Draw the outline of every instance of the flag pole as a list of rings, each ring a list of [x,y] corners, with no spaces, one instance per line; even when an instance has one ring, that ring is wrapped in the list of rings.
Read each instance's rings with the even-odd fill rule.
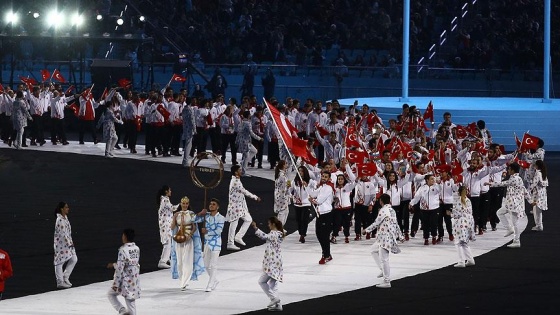
[[[299,173],[297,169],[297,165],[294,160],[292,154],[293,153],[289,151],[291,150],[286,150],[288,151],[288,155],[292,164],[293,167],[295,167],[297,176],[299,177],[301,182],[303,183],[303,179]],[[280,139],[281,137],[283,145],[287,147],[287,146],[283,138],[282,139],[282,134],[273,116],[272,119],[273,123],[277,130],[280,135]],[[312,202],[311,204],[317,215],[318,218],[320,215],[316,207]],[[270,113],[271,111],[269,107],[269,104],[263,96],[263,99],[267,108]],[[304,186],[305,192],[309,195],[308,187]]]

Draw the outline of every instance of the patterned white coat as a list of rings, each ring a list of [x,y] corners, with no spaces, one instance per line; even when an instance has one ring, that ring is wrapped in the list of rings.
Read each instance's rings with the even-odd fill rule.
[[[525,211],[525,201],[524,197],[527,196],[527,192],[524,186],[523,180],[521,178],[518,174],[512,174],[509,179],[498,183],[495,182],[490,184],[491,187],[507,187],[506,196],[503,198],[502,205],[508,212],[512,213],[516,213],[520,218],[525,216],[524,209]]]
[[[58,265],[63,263],[69,260],[72,256],[76,254],[72,238],[71,226],[67,217],[57,212],[57,217],[55,225],[54,240],[54,265]]]
[[[395,254],[401,252],[397,244],[397,239],[403,239],[404,237],[398,225],[396,214],[393,208],[389,205],[384,205],[379,211],[378,215],[374,223],[365,229],[365,231],[370,233],[377,228],[376,243],[375,241],[374,246],[379,246]]]
[[[171,229],[171,224],[173,217],[173,212],[177,207],[172,205],[169,199],[169,197],[165,196],[160,196],[160,204],[158,212],[159,219],[160,237],[161,243],[164,244],[168,243],[170,241],[172,232]]]
[[[229,187],[229,199],[226,216],[226,221],[231,222],[236,220],[244,216],[248,211],[248,209],[246,201],[245,196],[247,196],[257,201],[258,197],[245,189],[242,184],[240,179],[233,175]]]
[[[134,242],[130,242],[125,244],[124,244],[119,248],[118,255],[118,259],[115,268],[114,278],[112,288],[118,293],[127,299],[136,299],[140,298],[140,294],[141,292],[139,279],[140,269],[139,261],[140,251]]]
[[[290,196],[288,189],[287,183],[288,179],[285,171],[279,171],[279,177],[275,180],[274,201],[274,212],[277,213],[284,211],[286,212],[289,211],[288,206],[289,206]]]
[[[455,194],[454,199],[452,213],[452,218],[453,234],[455,237],[454,243],[457,244],[462,243],[468,243],[470,239],[475,240],[474,226],[475,228],[474,219],[472,213],[472,205],[470,199],[466,198],[464,205],[461,201],[461,198]]]
[[[283,262],[281,250],[281,244],[283,241],[282,232],[274,230],[267,234],[262,231],[258,229],[254,232],[256,236],[267,242],[266,246],[262,266],[264,274],[265,273],[270,277],[280,282],[283,282]]]
[[[13,103],[12,112],[12,116],[11,116],[14,130],[18,130],[27,127],[27,121],[33,119],[27,110],[28,106],[24,99],[16,99]]]
[[[537,207],[543,210],[548,210],[547,199],[547,195],[548,179],[544,180],[543,179],[541,171],[536,169],[532,180],[529,185],[528,192],[529,190],[530,198],[528,198],[529,203],[536,202]]]

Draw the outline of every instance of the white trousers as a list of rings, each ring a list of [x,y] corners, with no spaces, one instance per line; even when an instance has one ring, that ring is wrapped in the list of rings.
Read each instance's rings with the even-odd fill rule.
[[[458,242],[460,243],[455,245],[458,253],[459,259],[458,263],[465,263],[465,261],[474,262],[474,258],[473,257],[469,246],[467,242]]]
[[[105,156],[112,156],[114,148],[118,140],[118,137],[114,136],[107,140],[105,148]]]
[[[57,284],[60,284],[64,282],[64,279],[69,279],[70,276],[78,260],[76,255],[74,254],[70,259],[63,263],[54,266]],[[66,262],[66,267],[63,271],[63,267]]]
[[[285,226],[289,213],[289,210],[282,210],[278,212],[277,215],[278,220],[282,222],[282,226]]]
[[[192,239],[188,241],[183,243],[176,243],[176,250],[177,262],[180,284],[180,288],[186,287],[190,281],[193,272],[194,250],[194,244]]]
[[[248,145],[248,150],[242,154],[242,173],[245,174],[248,166],[249,161],[256,155],[258,151],[255,146],[253,146],[250,142]]]
[[[17,149],[20,149],[22,145],[23,141],[24,127],[17,129],[16,139],[14,143],[14,147]]]
[[[252,221],[252,216],[247,211],[244,216],[239,219],[232,221],[230,224],[228,232],[228,245],[234,244],[234,239],[237,238],[243,238],[249,228]],[[240,219],[244,221],[242,225],[237,234],[235,233]]]
[[[263,272],[261,276],[259,277],[258,282],[261,288],[264,292],[271,300],[278,299],[277,289],[278,291],[277,281],[265,273]]]
[[[543,229],[542,216],[542,209],[535,205],[534,207],[533,205],[533,215],[536,227]]]
[[[124,307],[120,302],[117,297],[120,293],[115,292],[111,287],[107,293],[107,295],[108,299],[115,310],[118,312]],[[127,310],[130,315],[136,315],[136,312],[135,299],[129,299],[125,298],[126,306]]]
[[[162,254],[161,255],[159,263],[163,263],[166,264],[170,261],[171,249],[171,241],[169,241],[165,244],[163,244]]]
[[[192,147],[192,137],[188,139],[185,139],[185,144],[183,153],[182,164],[184,167],[189,166],[189,161],[191,160],[190,156],[190,152]]]
[[[376,242],[372,247],[372,249],[371,253],[373,258],[377,265],[383,273],[383,278],[385,282],[390,282],[390,275],[389,256],[389,252],[388,250],[383,248]]]
[[[513,228],[514,232],[514,236],[513,241],[518,242],[520,238],[520,234],[518,224],[518,214],[515,212],[509,212],[504,208],[506,207],[502,207],[497,211],[497,215],[503,225],[507,230],[511,230]]]
[[[204,262],[207,273],[208,271],[209,279],[208,286],[212,286],[217,280],[217,268],[218,260],[220,252],[219,250],[215,251],[210,250],[210,246],[206,245],[204,249],[204,253],[203,254],[204,258]]]

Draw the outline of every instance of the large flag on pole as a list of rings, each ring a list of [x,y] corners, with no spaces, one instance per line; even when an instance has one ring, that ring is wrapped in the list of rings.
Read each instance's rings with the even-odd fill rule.
[[[539,138],[535,136],[525,133],[522,139],[520,148],[518,149],[522,152],[524,151],[522,150],[535,149],[535,151],[538,147]]]
[[[430,122],[433,123],[434,119],[433,105],[432,101],[430,101],[423,115],[423,119],[426,120],[426,119],[430,119]]]
[[[62,76],[61,72],[57,69],[56,68],[53,72],[52,77],[56,80],[62,83],[66,83],[66,79]]]

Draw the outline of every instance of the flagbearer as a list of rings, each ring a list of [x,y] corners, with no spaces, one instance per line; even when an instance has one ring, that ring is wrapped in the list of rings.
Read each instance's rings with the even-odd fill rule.
[[[79,144],[84,144],[84,132],[88,131],[86,132],[91,133],[94,144],[98,143],[94,124],[95,122],[95,110],[100,104],[95,101],[91,92],[93,85],[92,87],[83,91],[79,96],[79,101],[80,105],[78,114],[79,122]]]

